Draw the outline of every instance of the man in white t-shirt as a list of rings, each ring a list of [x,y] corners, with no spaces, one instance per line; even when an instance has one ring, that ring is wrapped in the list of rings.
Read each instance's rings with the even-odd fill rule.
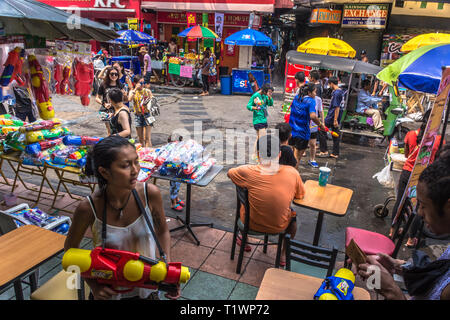
[[[145,87],[148,88],[150,87],[150,81],[152,72],[151,65],[151,57],[150,57],[148,49],[146,47],[146,51],[144,55],[144,77]]]

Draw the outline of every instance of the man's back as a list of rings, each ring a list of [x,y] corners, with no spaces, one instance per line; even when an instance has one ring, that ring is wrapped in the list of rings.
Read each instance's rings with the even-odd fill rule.
[[[252,165],[246,165],[228,170],[228,177],[237,185],[248,189],[250,208],[250,228],[256,231],[272,233],[278,233],[286,229],[292,216],[290,206],[294,198],[302,198],[305,192],[303,183],[297,170],[293,167],[281,165],[277,173],[273,174],[266,172],[262,172],[260,166]],[[244,209],[242,206],[241,211],[241,219],[244,223]]]

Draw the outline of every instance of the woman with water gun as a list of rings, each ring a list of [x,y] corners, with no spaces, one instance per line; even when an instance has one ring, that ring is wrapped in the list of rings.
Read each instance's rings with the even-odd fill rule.
[[[79,248],[82,239],[89,226],[92,230],[94,247],[101,247],[138,253],[151,259],[156,260],[156,243],[166,254],[166,263],[170,262],[170,235],[164,212],[160,190],[154,184],[137,183],[137,179],[140,169],[138,156],[134,145],[125,138],[118,136],[110,136],[100,141],[88,155],[85,169],[88,176],[94,175],[97,179],[99,187],[95,192],[80,202],[75,212],[65,243],[65,252],[71,248]],[[99,282],[94,279],[85,279],[91,289],[91,299],[108,300],[129,299],[133,298],[148,299],[158,299],[157,291],[149,289],[134,287],[131,292],[118,294],[112,287]],[[149,219],[154,230],[154,238],[146,220]],[[139,204],[143,207],[146,217],[141,212]],[[168,298],[176,298],[174,295]]]

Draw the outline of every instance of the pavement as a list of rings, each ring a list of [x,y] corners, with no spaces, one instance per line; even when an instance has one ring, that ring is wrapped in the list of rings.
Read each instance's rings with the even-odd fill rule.
[[[240,276],[234,273],[236,262],[229,259],[236,204],[235,188],[226,175],[229,168],[252,162],[251,155],[256,137],[252,124],[252,113],[246,110],[249,95],[223,95],[219,93],[201,97],[181,90],[162,90],[154,87],[154,92],[161,105],[161,115],[152,130],[152,145],[158,146],[166,143],[169,136],[175,132],[183,135],[185,139],[191,137],[204,144],[224,170],[205,188],[192,187],[191,222],[213,222],[214,228],[203,227],[194,229],[202,244],[197,248],[190,235],[184,232],[172,234],[172,244],[174,256],[194,270],[192,280],[186,287],[184,299],[254,299],[265,269],[274,265],[274,256],[264,255],[254,249],[246,255],[244,271]],[[326,247],[335,246],[339,251],[338,261],[341,265],[344,258],[345,227],[358,227],[387,235],[390,225],[390,218],[381,219],[374,216],[373,211],[374,206],[383,202],[389,196],[394,195],[393,189],[383,187],[372,176],[383,168],[385,147],[378,147],[374,141],[344,140],[341,146],[341,155],[338,160],[317,158],[319,166],[326,165],[332,169],[329,183],[352,189],[354,192],[345,217],[325,216],[319,245]],[[80,106],[79,97],[54,95],[53,100],[57,116],[67,122],[73,133],[94,136],[106,136],[106,128],[99,120],[97,103],[92,99],[88,107]],[[298,227],[295,239],[311,243],[317,218],[317,212],[296,207]],[[269,109],[269,129],[284,120],[281,111],[282,95],[280,89],[276,89],[274,97],[274,107]],[[170,209],[168,181],[158,180],[157,184],[162,193],[166,216],[170,219],[169,224],[175,224],[178,213]],[[449,242],[428,239],[424,251],[437,258]],[[318,180],[319,171],[307,165],[304,157],[298,169],[304,182],[309,179]],[[215,296],[209,295],[211,288],[200,286],[211,279],[215,274],[221,282],[215,288],[226,288]],[[412,250],[402,246],[398,258],[409,258]],[[89,194],[86,188],[73,187],[73,192],[82,196]],[[27,181],[38,185],[39,180],[31,175]],[[12,179],[12,171],[3,167],[5,175]],[[49,175],[52,184],[57,184],[57,177]],[[186,191],[184,183],[179,194],[182,198]],[[89,247],[89,237],[84,240]],[[135,129],[132,136],[137,140]],[[450,138],[448,129],[446,140]]]

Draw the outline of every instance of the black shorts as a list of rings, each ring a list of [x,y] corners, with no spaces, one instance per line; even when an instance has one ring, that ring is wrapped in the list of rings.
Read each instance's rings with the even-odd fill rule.
[[[268,124],[266,123],[258,123],[260,124],[255,124],[254,127],[254,129],[258,131],[258,130],[263,129],[264,129],[268,128]]]
[[[310,140],[317,139],[318,135],[318,132],[311,132],[310,135]]]
[[[299,137],[291,137],[289,140],[288,144],[291,146],[293,146],[298,150],[302,150],[307,149],[309,141],[310,140],[305,140]]]

